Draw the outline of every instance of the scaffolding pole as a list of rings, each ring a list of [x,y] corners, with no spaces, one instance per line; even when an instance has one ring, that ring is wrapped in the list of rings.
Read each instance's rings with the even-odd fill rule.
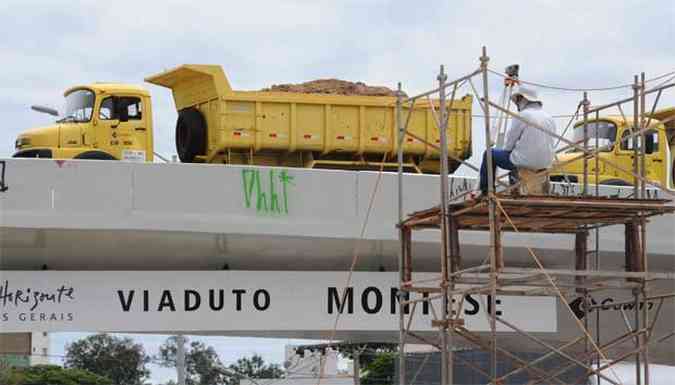
[[[490,325],[492,341],[491,342],[491,366],[490,370],[491,378],[491,382],[496,385],[496,380],[498,376],[497,355],[496,307],[497,285],[498,270],[501,266],[501,249],[499,243],[500,237],[496,215],[494,172],[492,152],[492,144],[490,138],[490,125],[489,100],[488,66],[489,60],[486,47],[483,47],[480,62],[480,67],[482,71],[485,131],[486,145],[486,153],[488,185],[488,196],[490,239],[490,246],[489,255],[490,259],[491,293],[489,300],[490,305]]]
[[[583,94],[582,106],[583,104],[583,147],[586,152],[588,149],[588,117],[589,104],[588,95],[586,91]],[[588,195],[588,158],[584,156],[583,163],[583,175],[582,182],[583,186],[582,191],[582,195]],[[597,122],[596,124],[596,131],[597,129]]]
[[[641,182],[638,178],[639,171],[639,158],[638,143],[641,139],[639,137],[635,137],[632,141],[633,153],[633,160],[632,164],[634,176],[633,183],[633,191],[634,198],[639,199],[640,187]],[[633,126],[631,131],[634,133],[638,131],[639,123],[639,100],[640,88],[637,75],[634,76],[633,91]]]
[[[404,217],[403,208],[403,141],[405,129],[402,119],[402,83],[398,83],[396,106],[396,120],[398,127],[397,152],[398,170],[397,178],[398,180],[398,220],[399,240],[400,244],[398,261],[399,277],[399,282],[397,295],[399,303],[399,385],[405,385],[406,377],[405,344],[405,315],[404,310],[405,308],[403,295],[404,275],[404,251],[403,249],[405,245],[402,225]]]
[[[640,130],[641,134],[640,141],[640,184],[641,190],[640,199],[646,199],[646,167],[645,163],[646,151],[646,134],[645,129],[649,128],[646,119],[646,94],[645,73],[641,72],[640,93]],[[641,214],[640,219],[640,237],[641,245],[640,249],[641,255],[640,255],[642,271],[648,272],[648,261],[646,255],[646,219]],[[643,333],[640,337],[640,348],[644,350],[642,359],[644,367],[643,376],[645,385],[650,385],[649,367],[648,342],[647,334]],[[644,303],[646,303],[647,293],[647,281],[643,279],[641,282],[640,294]],[[641,317],[642,317],[642,322],[645,326],[649,325],[649,315],[647,310],[648,306],[643,306]]]
[[[447,111],[445,85],[447,78],[443,64],[442,64],[437,78],[439,91],[439,121],[440,145],[441,149],[440,154],[440,200],[439,204],[441,212],[441,256],[440,254],[441,268],[442,311],[443,319],[448,319],[450,303],[448,296],[448,278],[449,272],[448,259],[448,217],[447,213],[448,195],[448,160],[447,127],[449,111]],[[447,327],[442,325],[439,329],[442,350],[441,353],[441,384],[448,385],[452,384],[452,354],[450,344],[451,342]]]
[[[594,230],[594,271],[600,271],[600,229],[596,227]],[[600,196],[599,188],[600,184],[599,171],[599,160],[597,155],[594,159],[595,161],[594,167],[595,175],[595,196],[598,197]],[[596,311],[595,319],[596,345],[601,345],[600,311]],[[600,148],[599,143],[599,130],[595,129],[595,148],[596,152]],[[602,381],[600,373],[596,373],[596,379],[597,385],[601,385]],[[599,111],[595,111],[595,121],[598,122],[600,118]],[[600,367],[600,357],[597,357],[595,361],[597,366],[595,367]]]

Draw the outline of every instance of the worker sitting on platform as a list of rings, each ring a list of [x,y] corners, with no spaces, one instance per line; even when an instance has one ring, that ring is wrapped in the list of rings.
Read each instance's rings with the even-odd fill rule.
[[[521,120],[514,118],[506,137],[504,148],[491,148],[492,157],[493,183],[497,166],[502,169],[512,171],[525,169],[537,172],[550,168],[554,158],[554,141],[551,135]],[[556,127],[553,118],[543,110],[542,103],[539,99],[535,90],[521,86],[513,94],[511,98],[523,118],[552,133],[556,133]],[[487,150],[483,155],[483,159],[480,171],[480,188],[481,194],[486,195],[488,190]]]

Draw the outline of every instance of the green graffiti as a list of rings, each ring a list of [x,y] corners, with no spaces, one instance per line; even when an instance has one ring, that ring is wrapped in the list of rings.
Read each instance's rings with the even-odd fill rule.
[[[294,177],[288,174],[287,170],[266,170],[268,178],[264,176],[265,172],[257,169],[242,169],[242,186],[244,197],[244,204],[246,208],[251,208],[255,203],[255,208],[258,213],[271,214],[289,214],[289,209],[288,202],[289,186],[294,185],[293,181]]]

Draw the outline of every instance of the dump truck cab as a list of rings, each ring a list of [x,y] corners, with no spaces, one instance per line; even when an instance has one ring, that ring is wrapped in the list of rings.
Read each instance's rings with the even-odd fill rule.
[[[153,161],[152,116],[150,95],[145,89],[134,85],[111,83],[95,83],[71,88],[64,92],[65,101],[63,112],[53,124],[43,127],[30,129],[21,133],[16,140],[14,157],[69,159],[93,159],[108,160]],[[38,111],[47,112],[53,115],[58,115],[56,111],[46,108],[34,107]]]
[[[675,189],[675,165],[673,155],[675,148],[675,107],[655,112],[647,121],[649,128],[645,134],[645,174],[647,179],[661,184],[671,189]],[[626,170],[633,170],[634,146],[639,144],[639,138],[631,138],[633,122],[633,116],[607,116],[589,120],[586,125],[588,145],[591,150],[599,149],[599,158],[608,160]],[[583,160],[581,152],[577,149],[572,149],[557,156],[557,162],[558,166],[554,167],[550,177],[552,181],[579,183],[583,180]],[[599,161],[596,181],[596,161],[592,158],[588,163],[588,182],[592,184],[623,185],[630,185],[634,184],[634,178],[631,174],[612,166],[605,162]],[[584,137],[584,122],[578,122],[573,129],[572,141],[583,145]]]

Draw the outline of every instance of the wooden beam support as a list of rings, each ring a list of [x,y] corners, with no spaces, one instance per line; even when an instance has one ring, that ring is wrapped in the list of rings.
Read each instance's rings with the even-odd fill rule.
[[[439,328],[447,329],[454,328],[462,326],[462,328],[465,324],[465,323],[464,319],[445,319],[441,320],[432,320],[431,325],[432,323],[432,327]]]
[[[588,231],[581,231],[576,233],[575,240],[575,270],[582,271],[587,269],[587,245]],[[579,285],[584,285],[587,277],[581,276],[575,276],[575,282]],[[577,289],[577,293],[583,294],[586,291],[582,289]]]
[[[408,227],[404,227],[402,229],[403,243],[404,241],[403,250],[404,254],[403,259],[404,267],[403,265],[404,273],[404,281],[408,282],[412,280],[412,273],[413,269],[412,262],[412,230]]]
[[[440,287],[426,287],[410,286],[412,287],[407,287],[403,288],[403,290],[408,292],[429,293],[439,293],[442,291]]]
[[[448,232],[450,253],[451,263],[451,273],[455,273],[461,270],[462,260],[460,252],[459,232],[459,228],[456,217],[449,216],[449,225]]]
[[[625,225],[626,241],[626,272],[644,272],[644,266],[642,258],[642,251],[641,253],[642,246],[640,229],[640,225],[638,219],[634,219]]]

